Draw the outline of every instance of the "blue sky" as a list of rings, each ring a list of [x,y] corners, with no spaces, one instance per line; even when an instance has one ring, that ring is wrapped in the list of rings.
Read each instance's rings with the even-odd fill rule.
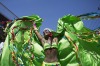
[[[99,12],[100,14],[100,10],[97,10],[98,7],[100,7],[100,0],[0,0],[1,4],[2,3],[15,14],[19,17],[26,16],[34,14],[39,15],[43,20],[43,21],[40,31],[41,31],[45,28],[47,27],[52,29],[55,30],[56,30],[57,26],[58,19],[64,16],[65,15],[70,14],[74,15],[78,15],[91,12]],[[94,20],[88,20],[90,21],[85,20],[84,23],[86,27],[93,29],[100,26],[100,19],[96,19]],[[2,8],[0,11],[3,11]],[[14,19],[14,17],[11,18]]]

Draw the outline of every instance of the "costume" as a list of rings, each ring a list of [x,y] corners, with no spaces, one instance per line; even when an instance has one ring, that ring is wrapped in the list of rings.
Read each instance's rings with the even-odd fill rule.
[[[50,44],[46,43],[45,43],[43,47],[44,47],[44,51],[45,50],[49,48],[56,48],[57,50],[58,47],[55,41],[54,43],[53,41],[52,46]],[[43,62],[42,66],[61,66],[59,62],[55,62],[49,63],[43,61]]]
[[[95,34],[94,35],[94,31],[92,31],[86,28],[85,27],[83,23],[80,19],[75,16],[71,15],[66,15],[58,20],[57,31],[56,33],[55,31],[53,35],[57,36],[57,32],[58,33],[62,34],[63,29],[64,31],[64,32],[63,36],[59,36],[60,42],[59,40],[58,44],[54,43],[52,43],[52,45],[45,43],[43,47],[41,46],[39,41],[32,28],[33,27],[32,23],[33,25],[32,21],[34,21],[38,28],[40,27],[42,23],[42,19],[38,16],[32,15],[34,16],[26,16],[22,18],[24,19],[14,20],[14,21],[10,28],[9,26],[10,24],[8,26],[6,31],[7,33],[7,35],[4,46],[2,56],[0,62],[1,60],[0,66],[18,66],[19,64],[23,64],[23,66],[53,66],[54,63],[54,66],[58,66],[56,64],[59,66],[59,62],[60,62],[61,65],[60,66],[80,66],[78,65],[85,66],[99,66],[100,64],[100,41],[99,43],[100,36],[99,36]],[[58,52],[58,60],[60,61],[58,62],[48,63],[47,62],[43,62],[45,57],[44,50],[50,48],[57,48]],[[77,52],[76,50],[77,47]],[[33,56],[34,53],[34,58]],[[52,65],[49,65],[50,64]]]
[[[55,62],[51,63],[43,62],[42,66],[61,66],[59,62]]]
[[[51,45],[50,44],[46,43],[45,43],[43,47],[44,49],[45,50],[49,48],[58,48],[57,44],[55,43],[57,42],[53,42],[51,47]]]

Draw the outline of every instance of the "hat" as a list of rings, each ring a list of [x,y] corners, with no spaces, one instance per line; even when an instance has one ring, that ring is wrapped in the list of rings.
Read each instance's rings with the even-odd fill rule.
[[[51,30],[53,29],[47,28],[46,28],[42,31],[44,32],[46,30],[50,31],[53,35],[53,36],[57,36],[61,33],[56,33],[58,32]]]
[[[45,32],[43,31],[47,30],[51,32],[53,31],[49,28],[46,28],[42,31]]]

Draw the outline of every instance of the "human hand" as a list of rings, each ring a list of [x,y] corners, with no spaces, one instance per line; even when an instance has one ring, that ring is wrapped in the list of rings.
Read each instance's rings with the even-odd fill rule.
[[[34,30],[38,30],[35,23],[33,21],[33,26]]]
[[[33,28],[36,28],[36,25],[33,21]]]

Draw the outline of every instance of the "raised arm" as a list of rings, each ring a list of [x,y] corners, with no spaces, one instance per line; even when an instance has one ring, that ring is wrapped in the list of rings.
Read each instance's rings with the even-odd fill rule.
[[[42,44],[43,46],[43,41],[44,39],[40,33],[39,33],[35,23],[33,23],[33,28],[36,35]]]

